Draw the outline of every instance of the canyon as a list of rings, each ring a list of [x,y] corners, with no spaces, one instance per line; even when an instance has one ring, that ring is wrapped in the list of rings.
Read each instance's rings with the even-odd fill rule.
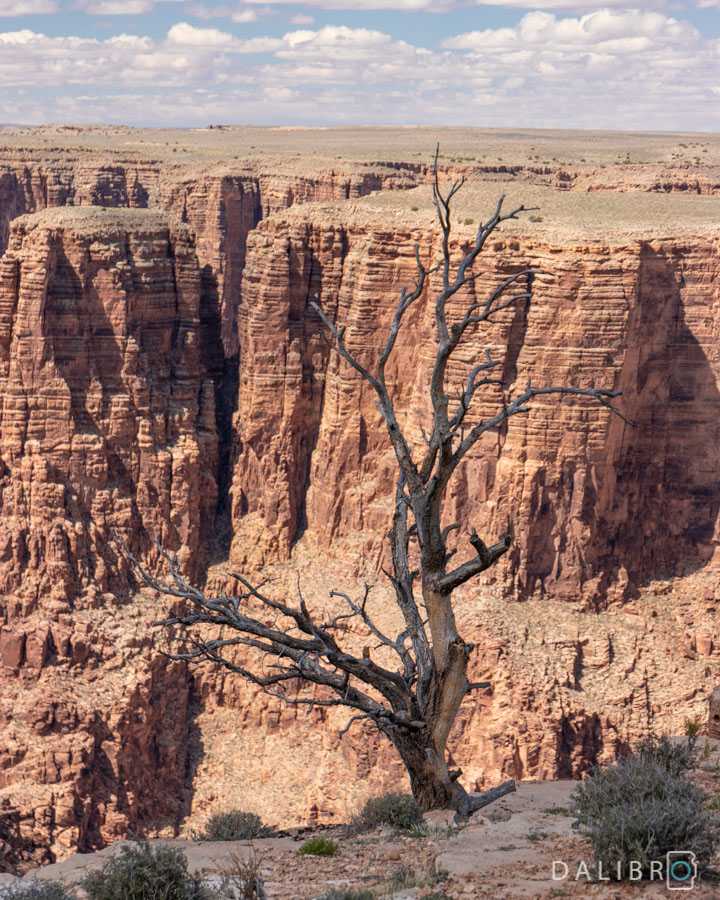
[[[348,714],[284,705],[233,677],[168,661],[157,628],[164,601],[135,583],[123,552],[128,549],[156,571],[161,565],[159,546],[176,553],[187,576],[211,589],[227,589],[229,569],[272,579],[276,592],[294,592],[297,578],[313,601],[326,603],[329,588],[352,590],[369,580],[377,619],[393,623],[393,604],[381,573],[394,481],[393,458],[370,393],[334,352],[311,300],[345,328],[348,345],[370,364],[382,343],[401,289],[414,278],[415,246],[429,265],[440,251],[428,184],[435,134],[427,130],[336,132],[230,129],[184,132],[47,128],[0,130],[0,869],[47,862],[135,833],[176,835],[222,807],[250,808],[278,826],[345,820],[368,795],[403,784],[404,775],[390,747],[362,725],[341,736]],[[454,759],[479,789],[505,778],[576,777],[649,733],[681,732],[687,719],[707,716],[707,699],[718,683],[720,363],[720,139],[705,137],[449,131],[441,135],[443,175],[468,179],[456,208],[454,248],[462,248],[502,194],[538,210],[505,227],[482,256],[473,290],[482,297],[510,273],[532,266],[537,272],[531,306],[507,310],[489,330],[470,334],[452,376],[459,390],[467,369],[489,348],[502,363],[505,385],[574,384],[622,389],[622,418],[581,402],[543,403],[485,438],[457,476],[447,506],[448,521],[457,521],[459,560],[471,528],[494,540],[511,521],[516,541],[503,563],[461,592],[457,608],[464,635],[476,645],[472,672],[493,686],[464,704],[451,740]],[[405,428],[420,445],[433,323],[428,301],[413,307],[388,373]],[[487,393],[472,414],[479,418],[497,408],[499,394]]]

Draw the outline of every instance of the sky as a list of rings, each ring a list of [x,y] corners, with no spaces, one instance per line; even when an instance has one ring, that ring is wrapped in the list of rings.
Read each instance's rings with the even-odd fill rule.
[[[217,124],[329,126],[334,125],[462,125],[484,127],[589,128],[624,130],[720,131],[720,0],[604,0],[497,0],[141,0],[0,0],[0,123],[98,123],[193,127]]]

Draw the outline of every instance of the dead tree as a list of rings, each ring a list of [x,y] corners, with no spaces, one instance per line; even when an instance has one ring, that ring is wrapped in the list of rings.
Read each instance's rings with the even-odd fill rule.
[[[471,245],[454,261],[451,249],[451,206],[465,180],[456,181],[445,191],[440,187],[436,152],[432,192],[442,242],[439,264],[426,268],[416,247],[417,276],[413,286],[402,290],[386,340],[373,366],[366,365],[347,347],[344,328],[336,326],[317,302],[309,304],[330,334],[337,352],[373,390],[398,465],[392,525],[388,534],[392,564],[388,576],[404,626],[400,634],[389,634],[378,626],[368,610],[369,587],[359,600],[340,590],[329,594],[342,610],[323,618],[305,602],[298,584],[299,602],[277,598],[239,573],[229,573],[239,586],[235,595],[210,596],[187,582],[172,555],[165,553],[169,576],[158,579],[134,558],[130,558],[145,584],[179,601],[161,625],[173,627],[174,659],[215,663],[289,703],[326,707],[343,706],[355,711],[347,726],[359,719],[369,720],[392,742],[407,768],[414,796],[424,809],[452,807],[463,817],[514,788],[512,781],[484,794],[468,794],[459,781],[461,772],[448,769],[447,739],[464,698],[481,685],[468,683],[468,662],[473,646],[459,634],[452,602],[454,591],[497,563],[512,545],[510,532],[488,546],[473,529],[469,537],[474,556],[453,567],[447,538],[459,525],[443,522],[443,502],[452,476],[483,435],[528,412],[535,397],[580,398],[610,407],[618,392],[601,387],[533,386],[512,393],[497,376],[502,363],[489,353],[471,369],[459,396],[451,396],[447,366],[469,330],[487,326],[505,309],[532,301],[534,270],[525,268],[504,279],[481,300],[471,291],[464,313],[457,318],[448,316],[448,301],[474,281],[473,267],[490,238],[501,224],[527,211],[523,205],[505,213],[503,197],[491,217],[479,227]],[[434,304],[435,356],[429,383],[430,417],[421,454],[402,429],[385,372],[409,307],[421,300]],[[499,391],[502,399],[494,413],[470,425],[468,418],[476,396],[484,387]],[[350,619],[361,625],[375,648],[351,653],[344,640]],[[429,280],[436,273],[439,286],[430,299]],[[313,697],[302,697],[301,684],[313,685]]]

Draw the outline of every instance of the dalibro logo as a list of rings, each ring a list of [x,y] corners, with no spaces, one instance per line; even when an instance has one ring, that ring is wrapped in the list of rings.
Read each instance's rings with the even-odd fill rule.
[[[552,880],[557,881],[564,881],[572,878],[576,881],[596,882],[623,881],[638,882],[643,881],[660,882],[665,881],[668,890],[690,891],[694,888],[697,876],[697,864],[695,854],[691,851],[672,851],[667,853],[665,860],[655,860],[650,863],[648,872],[640,861],[633,860],[620,862],[616,866],[600,863],[588,865],[585,861],[578,863],[575,872],[571,874],[570,866],[565,861],[553,861]]]
[[[667,854],[666,875],[667,886],[669,890],[683,890],[688,891],[694,888],[697,875],[697,865],[695,853],[688,851],[672,851]]]

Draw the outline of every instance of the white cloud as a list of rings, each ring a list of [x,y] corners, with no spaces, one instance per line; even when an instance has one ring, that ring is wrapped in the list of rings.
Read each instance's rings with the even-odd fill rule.
[[[238,40],[231,34],[212,28],[197,28],[185,22],[181,22],[172,26],[168,32],[168,41],[172,43],[200,47],[230,47]]]
[[[180,22],[172,26],[168,32],[167,40],[170,45],[174,45],[203,48],[214,48],[225,49],[241,53],[267,53],[281,48],[284,44],[280,39],[260,37],[247,40],[241,40],[227,32],[212,28],[198,28],[186,22]]]
[[[581,17],[560,19],[552,14],[538,11],[526,14],[517,27],[470,32],[446,40],[442,45],[449,49],[463,49],[480,51],[514,49],[521,46],[556,53],[566,50],[592,49],[602,52],[635,52],[665,43],[680,44],[684,41],[695,42],[701,37],[693,26],[658,13],[635,10],[616,11],[605,9]]]
[[[226,18],[238,24],[246,24],[258,21],[262,16],[273,15],[274,11],[268,6],[252,8],[246,5],[238,6],[213,5],[209,6],[202,4],[193,4],[187,7],[187,11],[195,17],[205,19]]]
[[[299,26],[312,25],[315,21],[313,16],[308,15],[304,14],[298,14],[293,16],[290,20],[291,24],[297,25]]]
[[[377,29],[333,26],[295,28],[281,37],[242,38],[242,26],[222,28],[198,27],[186,21],[174,23],[164,38],[122,34],[104,40],[76,37],[51,37],[26,29],[0,34],[0,118],[9,121],[67,120],[128,122],[132,124],[205,124],[209,121],[305,124],[410,124],[421,123],[550,127],[609,127],[621,129],[720,129],[720,105],[717,101],[720,78],[720,41],[706,38],[687,22],[656,11],[605,9],[574,17],[535,11],[525,14],[515,26],[457,34],[438,49],[416,46]],[[234,13],[249,6],[228,6]]]
[[[91,0],[91,2],[83,3],[78,7],[89,14],[98,15],[141,15],[150,11],[153,7],[153,0]]]
[[[443,11],[456,5],[455,0],[303,0],[302,6],[324,9],[346,11],[356,10],[364,12],[369,11],[395,10],[400,11]],[[285,5],[298,6],[297,0],[245,0],[251,4],[271,4],[276,6]]]
[[[0,0],[0,17],[13,17],[42,14],[50,14],[55,13],[58,9],[58,4],[53,0]]]

